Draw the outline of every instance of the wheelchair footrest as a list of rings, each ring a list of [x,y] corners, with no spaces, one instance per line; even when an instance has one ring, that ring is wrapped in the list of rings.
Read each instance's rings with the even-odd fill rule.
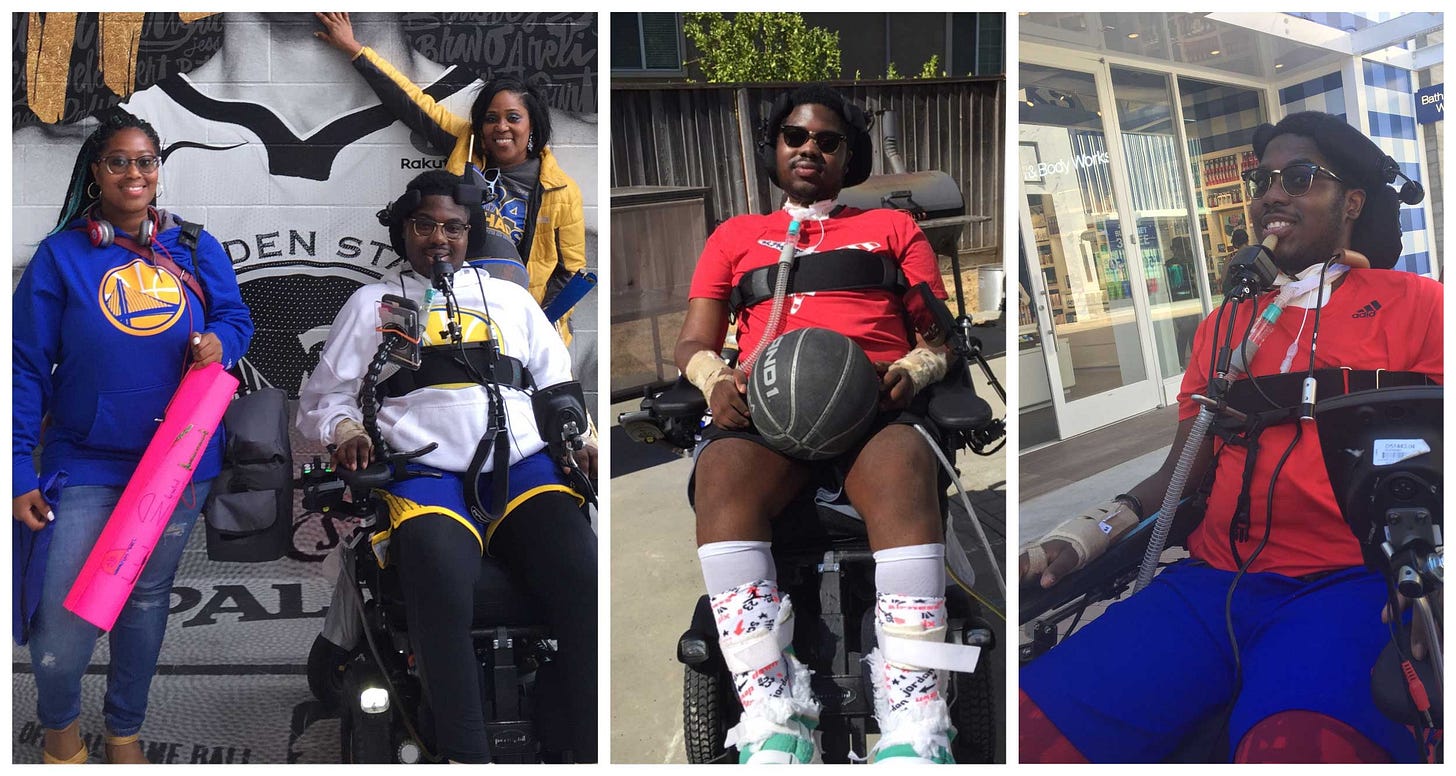
[[[821,704],[821,715],[826,716],[860,717],[873,715],[873,699],[867,696],[861,675],[832,675],[814,674],[811,684],[815,696]]]

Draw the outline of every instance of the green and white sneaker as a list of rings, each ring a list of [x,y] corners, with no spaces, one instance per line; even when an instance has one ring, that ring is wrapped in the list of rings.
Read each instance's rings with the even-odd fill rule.
[[[727,745],[738,747],[740,764],[808,764],[821,762],[815,737],[818,718],[794,714],[781,723],[763,713],[744,716],[728,734]],[[756,712],[759,706],[770,702],[761,702],[754,707]]]
[[[955,732],[947,720],[944,726],[927,720],[920,722],[904,722],[888,734],[884,733],[871,751],[869,759],[872,764],[955,764],[950,748]]]

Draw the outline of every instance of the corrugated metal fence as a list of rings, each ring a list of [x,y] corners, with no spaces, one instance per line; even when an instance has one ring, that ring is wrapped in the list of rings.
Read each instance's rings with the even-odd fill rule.
[[[780,195],[755,166],[753,138],[773,99],[796,84],[698,85],[636,85],[618,82],[611,87],[611,186],[707,186],[710,227],[735,214],[768,211],[777,206]],[[999,78],[959,78],[831,83],[876,116],[887,108],[898,113],[900,151],[910,171],[938,170],[947,173],[960,186],[968,214],[991,216],[988,222],[965,225],[960,242],[961,252],[999,249],[1002,224],[1004,80]],[[878,119],[872,129],[877,150],[873,173],[889,172],[883,158],[884,127]]]

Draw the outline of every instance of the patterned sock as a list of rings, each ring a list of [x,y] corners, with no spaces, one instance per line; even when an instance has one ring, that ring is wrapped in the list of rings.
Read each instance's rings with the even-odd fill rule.
[[[899,635],[908,635],[943,627],[946,622],[945,597],[920,597],[881,594],[877,596],[876,616],[885,631]],[[937,672],[930,669],[909,668],[882,660],[881,686],[885,692],[889,713],[892,717],[918,707],[941,702]]]
[[[776,627],[782,598],[774,580],[757,580],[711,596],[710,601],[721,643],[726,646],[749,635],[766,630],[770,632]],[[754,671],[735,673],[733,678],[738,695],[745,710],[763,698],[789,697],[788,668],[781,659]]]

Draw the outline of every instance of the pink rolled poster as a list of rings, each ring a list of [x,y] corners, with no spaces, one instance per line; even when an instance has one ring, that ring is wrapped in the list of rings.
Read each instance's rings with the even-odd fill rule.
[[[187,372],[168,406],[163,419],[86,562],[64,601],[64,607],[105,631],[110,631],[135,585],[146,562],[193,477],[194,472],[238,385],[237,380],[216,363]]]

